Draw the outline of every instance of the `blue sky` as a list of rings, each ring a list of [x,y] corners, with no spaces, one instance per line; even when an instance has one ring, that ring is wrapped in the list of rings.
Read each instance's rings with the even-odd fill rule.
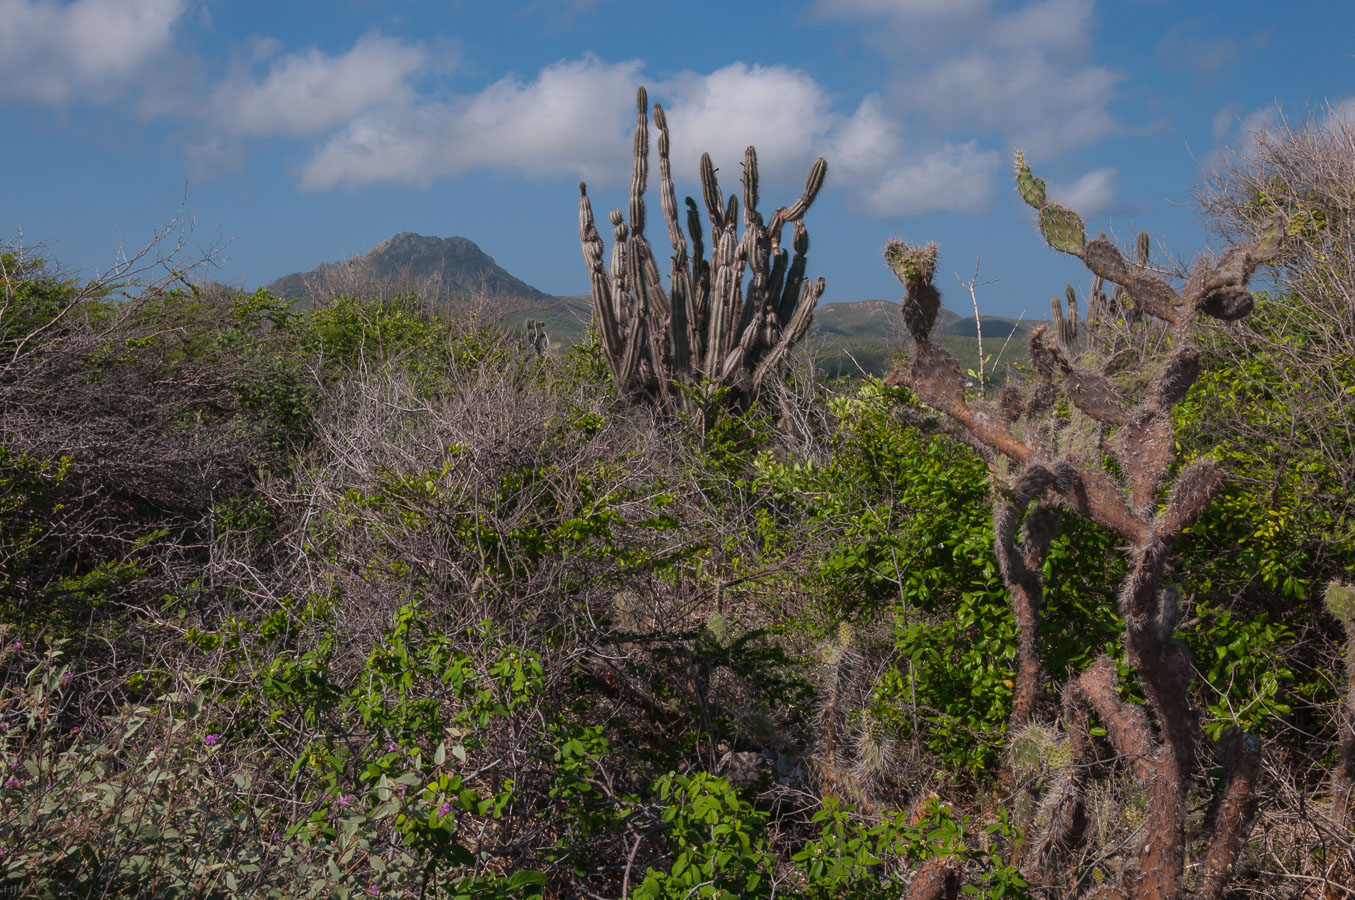
[[[637,84],[665,105],[672,129],[678,194],[698,195],[697,158],[711,150],[727,193],[736,185],[743,146],[759,147],[765,207],[792,201],[814,156],[829,160],[828,185],[808,217],[811,273],[827,277],[827,301],[897,296],[900,290],[878,255],[887,237],[939,241],[943,256],[939,282],[952,309],[969,305],[953,274],[969,278],[981,253],[980,302],[988,314],[1045,316],[1049,297],[1087,279],[1077,263],[1044,247],[1010,184],[1010,154],[1019,146],[1061,199],[1082,210],[1090,227],[1130,241],[1140,227],[1181,255],[1207,245],[1190,197],[1223,148],[1244,146],[1246,130],[1272,121],[1278,104],[1294,120],[1355,95],[1355,4],[1114,0],[802,0],[788,3],[567,0],[488,3],[341,0],[262,3],[189,0],[0,0],[0,111],[4,118],[0,236],[45,242],[68,269],[87,274],[145,238],[184,203],[195,221],[194,244],[226,243],[217,279],[249,289],[291,271],[362,253],[398,231],[470,237],[515,275],[552,294],[583,294],[588,286],[577,240],[577,181],[586,178],[598,213],[624,203]]]

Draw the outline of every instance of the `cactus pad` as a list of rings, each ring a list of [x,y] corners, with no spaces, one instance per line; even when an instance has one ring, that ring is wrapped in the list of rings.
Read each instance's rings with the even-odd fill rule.
[[[1129,278],[1130,272],[1126,259],[1116,246],[1103,236],[1099,236],[1086,244],[1083,253],[1083,259],[1088,269],[1104,280],[1123,285]]]
[[[1043,179],[1033,175],[1030,168],[1024,160],[1023,155],[1019,150],[1016,156],[1016,179],[1018,192],[1026,203],[1037,210],[1042,208],[1045,204],[1046,196],[1046,185]]]
[[[1081,255],[1085,246],[1085,226],[1080,216],[1073,210],[1054,204],[1049,204],[1040,208],[1039,225],[1042,234],[1046,240],[1054,249],[1074,255]]]
[[[1254,308],[1254,299],[1250,291],[1245,288],[1236,286],[1222,288],[1205,296],[1200,303],[1200,311],[1211,317],[1225,321],[1233,321],[1247,316]]]
[[[1324,599],[1329,612],[1343,624],[1348,630],[1355,628],[1355,586],[1334,581],[1328,585],[1324,595]]]

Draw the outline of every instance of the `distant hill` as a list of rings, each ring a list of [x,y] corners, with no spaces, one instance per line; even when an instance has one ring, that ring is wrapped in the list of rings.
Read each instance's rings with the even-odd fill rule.
[[[267,288],[276,295],[306,302],[342,294],[374,296],[414,293],[433,302],[450,303],[483,297],[504,311],[505,324],[515,325],[529,317],[543,321],[553,344],[566,347],[583,339],[593,312],[589,295],[553,296],[538,290],[500,267],[472,241],[463,237],[439,238],[405,232],[388,239],[363,256],[339,262],[323,263],[310,271],[293,273],[274,280]],[[878,299],[820,304],[805,343],[827,375],[883,374],[907,344],[898,302]],[[998,377],[1011,363],[1025,361],[1027,333],[1040,323],[985,315],[982,320],[985,355],[990,356],[989,373],[996,363]],[[974,317],[943,309],[939,314],[935,332],[966,369],[978,367],[978,344]]]
[[[428,300],[449,302],[481,297],[519,301],[532,307],[553,305],[555,298],[525,283],[499,266],[471,240],[463,237],[441,238],[404,232],[384,241],[365,255],[341,262],[322,263],[313,270],[286,275],[268,284],[268,290],[278,296],[305,301],[342,293],[417,293]]]
[[[899,303],[884,299],[823,304],[816,310],[814,322],[807,339],[825,373],[831,375],[881,374],[888,370],[893,360],[911,341],[904,328]],[[1010,365],[1026,360],[1028,333],[1041,323],[994,316],[982,316],[983,352],[989,359],[984,372],[1001,379]],[[933,334],[956,356],[964,369],[978,369],[979,349],[976,324],[973,317],[942,308],[939,312]]]

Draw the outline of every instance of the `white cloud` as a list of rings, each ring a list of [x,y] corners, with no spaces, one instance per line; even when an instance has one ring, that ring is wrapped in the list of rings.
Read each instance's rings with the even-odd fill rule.
[[[146,66],[156,55],[168,47],[175,24],[184,12],[187,0],[77,0],[68,4],[49,0],[0,0],[0,99],[12,97],[59,105],[78,97],[99,100],[111,97]]]
[[[967,0],[954,6],[928,0],[848,0],[819,6],[823,14],[860,20],[864,38],[895,70],[886,79],[884,94],[893,113],[919,119],[928,130],[967,133],[999,132],[1010,146],[1025,146],[1036,157],[1048,157],[1067,148],[1093,143],[1119,130],[1108,109],[1123,76],[1093,62],[1093,0],[1037,0],[1000,15],[980,0]],[[936,30],[923,13],[951,16],[965,26]]]
[[[991,203],[1000,157],[995,150],[981,150],[976,141],[960,144],[946,143],[941,149],[907,159],[886,170],[877,187],[864,193],[861,198],[867,211],[879,216],[906,216],[948,211],[971,213],[981,212]]]
[[[1018,9],[995,21],[985,38],[994,46],[1006,47],[1028,52],[1043,48],[1069,50],[1086,47],[1091,29],[1093,8],[1092,0],[1041,0]]]
[[[214,89],[207,109],[212,128],[237,136],[281,135],[300,136],[331,130],[373,106],[406,106],[414,99],[409,80],[427,64],[427,49],[377,35],[367,35],[342,55],[330,56],[313,49],[277,57],[275,42],[256,44],[256,57],[269,58],[267,74],[258,79],[242,66]]]
[[[991,0],[816,0],[814,7],[815,12],[825,17],[842,18],[854,18],[862,16],[887,16],[899,18],[966,18],[978,13],[988,12]]]
[[[982,150],[974,140],[959,144],[948,142],[931,149],[905,148],[900,124],[886,115],[877,95],[866,96],[854,114],[837,128],[823,150],[837,181],[849,187],[854,205],[873,216],[888,217],[914,216],[941,211],[979,213],[991,202],[1000,155],[994,150]]]
[[[1231,103],[1219,110],[1215,115],[1212,121],[1212,133],[1215,141],[1220,142],[1228,135],[1238,120],[1243,108],[1241,104]]]
[[[1027,148],[1036,157],[1048,156],[1072,147],[1093,143],[1117,130],[1107,107],[1120,76],[1098,66],[1070,68],[1056,64],[1044,55],[1032,53],[973,52],[937,65],[903,93],[905,107],[950,125],[1000,129],[1013,145]]]
[[[797,188],[815,155],[828,158],[830,190],[844,190],[854,205],[873,217],[911,216],[940,211],[980,212],[992,199],[1000,154],[973,141],[906,143],[901,122],[886,113],[878,96],[868,96],[850,117],[833,111],[828,93],[808,73],[785,66],[756,66],[734,63],[707,74],[686,72],[652,86],[649,99],[663,103],[671,129],[673,168],[681,190],[695,187],[699,154],[710,151],[726,193],[737,190],[744,150],[751,143],[757,147],[763,194]],[[529,83],[507,78],[478,93],[448,100],[377,108],[355,116],[304,164],[301,185],[310,191],[380,181],[420,184],[480,168],[512,168],[530,175],[573,174],[594,183],[622,184],[629,174],[635,86],[643,82],[639,61],[611,64],[589,57],[548,67]]]
[[[446,101],[376,109],[357,115],[324,145],[302,168],[301,185],[312,190],[377,181],[425,184],[435,177],[457,175],[482,167],[513,167],[531,175],[571,174],[590,179],[615,175],[629,157],[627,135],[634,116],[634,93],[640,66],[637,61],[609,64],[590,56],[580,61],[560,63],[543,69],[533,81],[525,84],[510,76],[479,93]]]
[[[1114,200],[1118,179],[1118,171],[1110,166],[1089,171],[1070,185],[1051,185],[1048,192],[1051,200],[1069,207],[1085,215],[1101,212],[1110,206]]]
[[[701,153],[709,152],[716,167],[726,172],[739,172],[746,146],[757,146],[759,175],[770,180],[802,174],[814,155],[814,148],[834,124],[828,95],[809,74],[784,66],[749,66],[735,62],[704,76],[686,72],[655,87],[651,97],[662,102],[669,121],[673,146],[671,154],[677,177],[695,176]]]

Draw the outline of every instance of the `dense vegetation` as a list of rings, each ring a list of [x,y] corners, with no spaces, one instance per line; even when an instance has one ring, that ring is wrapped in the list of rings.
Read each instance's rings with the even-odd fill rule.
[[[1120,535],[1090,519],[1066,515],[1042,559],[1040,727],[1011,728],[1021,638],[994,531],[991,467],[908,388],[875,380],[825,383],[791,369],[771,405],[720,402],[716,385],[692,413],[627,401],[609,387],[609,362],[595,342],[554,357],[481,314],[432,311],[414,298],[339,297],[299,313],[272,296],[170,284],[77,284],[14,246],[4,255],[0,339],[0,887],[19,896],[855,897],[944,896],[953,888],[988,897],[1122,895],[1133,883],[1150,794],[1121,766],[1101,720],[1091,721],[1082,760],[1054,725],[1063,677],[1111,659],[1125,703],[1142,703],[1114,594],[1129,568]],[[1339,403],[1355,393],[1350,345],[1284,310],[1341,306],[1325,281],[1288,278],[1325,240],[1335,200],[1310,190],[1271,204],[1307,210],[1274,293],[1260,295],[1252,318],[1204,334],[1203,374],[1172,413],[1175,468],[1210,455],[1232,478],[1175,545],[1165,569],[1182,605],[1174,636],[1191,650],[1190,698],[1207,742],[1242,731],[1260,738],[1259,808],[1232,878],[1233,890],[1273,896],[1350,896],[1352,839],[1343,745],[1341,622],[1355,606],[1334,582],[1355,576],[1349,421],[1295,412],[1296,358]],[[1084,783],[1082,836],[1040,883],[1022,863],[1052,812],[1040,800],[1072,776]],[[1203,751],[1186,827],[1186,887],[1199,887],[1218,760]]]

